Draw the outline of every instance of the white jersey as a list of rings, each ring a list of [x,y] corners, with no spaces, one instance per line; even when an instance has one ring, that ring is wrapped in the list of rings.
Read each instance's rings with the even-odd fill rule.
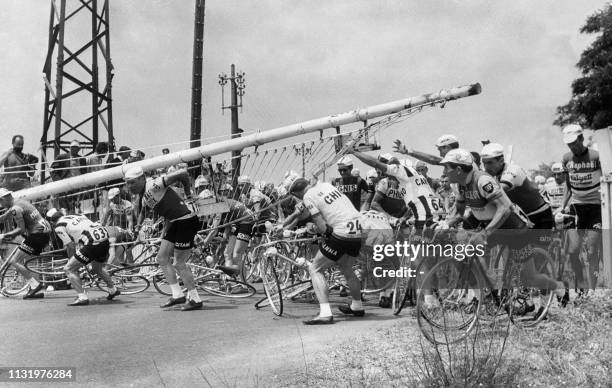
[[[434,208],[440,209],[441,200],[435,194],[429,185],[426,178],[419,174],[414,168],[401,166],[401,165],[392,164],[387,166],[387,174],[395,177],[399,182],[401,187],[406,190],[403,190],[405,203],[411,209],[414,214],[416,221],[422,221],[431,220],[434,215]]]
[[[326,223],[333,228],[333,233],[339,237],[348,238],[361,238],[362,231],[361,220],[361,214],[357,211],[348,197],[344,195],[335,187],[329,183],[323,182],[318,182],[317,184],[306,191],[303,201],[311,215],[321,214]]]
[[[555,210],[559,208],[563,205],[563,201],[567,188],[565,182],[561,184],[553,183],[547,184],[545,185],[546,195],[550,203],[551,209]]]
[[[62,241],[66,245],[70,243],[81,243],[84,245],[96,245],[109,239],[108,231],[101,225],[88,219],[88,218],[82,215],[62,216],[55,225],[55,231],[57,235]]]
[[[394,233],[386,215],[382,213],[372,210],[366,212],[362,212],[363,231],[366,235],[365,245],[371,247],[375,245],[388,244],[392,243],[394,240]]]

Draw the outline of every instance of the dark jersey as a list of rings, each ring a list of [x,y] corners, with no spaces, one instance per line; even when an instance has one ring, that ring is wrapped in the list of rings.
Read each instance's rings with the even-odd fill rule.
[[[332,185],[339,191],[348,197],[353,205],[357,209],[361,209],[361,201],[362,191],[368,193],[368,187],[367,183],[363,179],[359,177],[355,177],[351,176],[351,177],[342,178],[342,177],[337,178],[332,181]]]

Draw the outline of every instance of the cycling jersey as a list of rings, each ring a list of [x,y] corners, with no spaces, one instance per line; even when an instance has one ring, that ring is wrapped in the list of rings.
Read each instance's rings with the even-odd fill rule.
[[[555,183],[547,184],[545,185],[545,189],[546,195],[550,202],[550,204],[553,210],[556,210],[562,207],[564,198],[566,191],[567,187],[565,183],[559,184]]]
[[[349,198],[355,209],[361,209],[361,199],[362,191],[368,192],[368,185],[362,178],[358,177],[351,176],[346,178],[341,177],[337,178],[332,181],[332,185],[336,187],[337,190],[344,194]]]
[[[71,243],[80,243],[84,245],[97,245],[108,240],[109,236],[108,231],[101,225],[88,219],[88,218],[82,215],[62,216],[55,225],[55,231],[58,237],[63,241],[64,245]]]
[[[160,177],[155,179],[148,179],[146,183],[145,190],[140,199],[141,203],[152,209],[168,221],[172,221],[180,219],[186,219],[192,216],[192,212],[178,193],[167,185],[164,177]]]
[[[347,239],[360,238],[362,231],[361,222],[361,215],[352,204],[348,197],[344,195],[335,187],[328,183],[323,182],[319,182],[305,192],[303,203],[312,215],[321,214],[326,223],[333,228],[333,234],[339,237]]]
[[[456,191],[452,190],[452,188],[445,189],[441,187],[437,190],[437,194],[441,199],[443,208],[444,208],[445,213],[448,213],[454,205],[454,203],[456,199]]]
[[[466,206],[470,209],[474,217],[479,221],[490,221],[495,214],[496,208],[492,200],[499,198],[503,195],[503,190],[497,181],[490,175],[483,171],[477,170],[473,170],[471,179],[465,184],[458,184],[459,194],[457,198],[457,202],[465,202]]]
[[[429,221],[433,218],[432,205],[432,201],[435,197],[426,179],[422,176],[412,167],[406,167],[399,165],[393,164],[387,166],[386,174],[395,177],[400,184],[400,187],[405,189],[404,194],[404,200],[406,204],[412,211],[417,222],[425,222]]]
[[[501,173],[496,177],[499,182],[505,184],[510,187],[505,191],[510,200],[517,205],[529,216],[540,213],[549,208],[549,206],[540,193],[540,191],[536,185],[528,179],[526,172],[522,168],[515,164],[511,164],[505,163]]]
[[[381,179],[376,187],[376,191],[380,193],[383,197],[379,202],[380,205],[385,212],[394,217],[399,218],[406,212],[406,206],[404,199],[406,190],[405,186],[400,188],[398,180],[393,177]]]
[[[229,207],[229,211],[220,215],[222,224],[229,223],[236,220],[241,220],[236,223],[243,224],[252,224],[256,221],[252,212],[246,205],[239,201],[231,199],[226,199],[225,201]]]
[[[362,213],[363,230],[366,235],[365,245],[371,247],[375,245],[385,244],[389,244],[393,242],[394,238],[393,230],[385,215],[376,211],[371,210]]]
[[[109,204],[109,210],[111,214],[112,219],[110,225],[117,226],[125,228],[129,225],[127,221],[129,217],[132,217],[133,207],[132,202],[125,200],[121,200],[119,204],[117,204],[111,201]]]
[[[38,210],[30,203],[25,200],[19,199],[14,201],[13,205],[9,210],[14,219],[21,217],[24,223],[25,230],[21,232],[25,235],[29,235],[41,233],[50,233],[51,228],[48,222],[43,218]]]
[[[562,163],[566,171],[568,171],[568,182],[572,193],[571,204],[600,204],[601,199],[600,190],[600,179],[602,174],[598,151],[588,148],[582,155],[576,156],[570,151],[563,156]]]

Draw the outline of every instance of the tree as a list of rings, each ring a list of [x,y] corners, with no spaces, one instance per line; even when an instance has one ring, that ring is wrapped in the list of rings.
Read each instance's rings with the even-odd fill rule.
[[[605,8],[588,17],[584,26],[580,29],[581,33],[598,35],[591,45],[583,51],[577,66],[583,75],[572,82],[572,98],[566,105],[557,107],[557,117],[553,124],[562,126],[569,123],[577,123],[589,128],[596,129],[605,128],[612,125],[612,5],[608,4]]]

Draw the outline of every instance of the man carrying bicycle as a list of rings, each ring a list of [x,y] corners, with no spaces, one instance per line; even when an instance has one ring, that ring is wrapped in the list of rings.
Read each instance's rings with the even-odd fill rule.
[[[62,241],[67,252],[69,260],[65,267],[65,271],[72,287],[77,293],[77,298],[67,306],[84,306],[89,304],[89,299],[83,288],[78,270],[82,266],[91,265],[92,270],[104,280],[108,287],[108,293],[107,300],[112,300],[121,293],[115,286],[110,276],[104,267],[108,257],[109,248],[108,233],[106,229],[98,223],[93,222],[83,215],[74,215],[64,216],[57,209],[53,208],[48,211],[46,215],[53,225],[56,234]]]
[[[0,205],[7,210],[3,215],[0,215],[0,224],[6,220],[10,220],[12,224],[17,227],[0,235],[0,242],[22,235],[26,237],[10,259],[11,263],[23,278],[28,280],[30,288],[22,299],[28,299],[41,297],[45,295],[38,293],[42,290],[43,285],[32,272],[27,269],[22,263],[31,257],[39,254],[49,243],[51,227],[34,206],[26,200],[20,199],[14,200],[12,192],[4,188],[0,188]]]
[[[202,302],[198,294],[191,271],[186,265],[186,261],[190,254],[193,247],[193,240],[200,227],[199,221],[197,216],[171,186],[179,182],[183,184],[185,192],[188,198],[191,194],[189,173],[185,170],[178,170],[155,179],[147,180],[142,167],[131,167],[125,174],[124,178],[127,188],[132,194],[137,195],[140,206],[139,225],[145,216],[144,208],[148,207],[164,218],[165,222],[162,240],[157,256],[157,260],[161,267],[172,291],[172,297],[160,307],[164,308],[183,303],[182,311],[188,311],[202,308]],[[178,281],[177,274],[179,274],[187,290],[187,299]],[[175,263],[171,264],[170,257],[174,257]]]
[[[581,240],[570,242],[569,252],[571,264],[575,272],[578,287],[582,288],[586,286],[585,281],[589,283],[593,290],[596,286],[595,272],[598,272],[599,262],[599,255],[595,254],[601,241],[599,232],[602,224],[600,181],[602,173],[598,152],[584,145],[584,138],[582,128],[574,123],[565,127],[563,131],[563,140],[570,150],[563,156],[562,165],[568,174],[569,194],[565,199],[561,209],[565,209],[569,202],[577,218],[577,228],[584,231],[584,240],[587,246],[587,254],[589,262],[589,273],[584,276],[579,257]]]

